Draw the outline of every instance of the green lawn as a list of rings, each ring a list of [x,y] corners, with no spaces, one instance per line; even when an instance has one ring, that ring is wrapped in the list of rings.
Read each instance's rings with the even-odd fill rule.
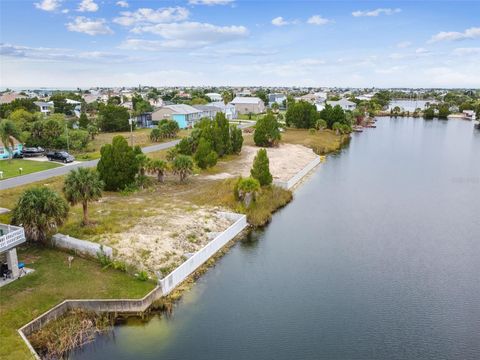
[[[19,261],[25,262],[27,267],[35,269],[35,272],[28,275],[0,288],[0,359],[12,359],[19,360],[32,358],[28,349],[18,334],[16,330],[65,299],[84,298],[141,298],[155,287],[152,282],[142,282],[123,272],[111,269],[103,270],[99,263],[80,258],[76,255],[71,268],[68,268],[67,258],[68,254],[57,250],[34,246],[29,246],[18,250]]]
[[[62,166],[62,164],[45,161],[38,161],[22,159],[12,159],[11,161],[5,160],[0,160],[0,171],[3,171],[3,179],[5,179],[17,176],[50,169]],[[22,173],[19,172],[19,168],[22,168]]]

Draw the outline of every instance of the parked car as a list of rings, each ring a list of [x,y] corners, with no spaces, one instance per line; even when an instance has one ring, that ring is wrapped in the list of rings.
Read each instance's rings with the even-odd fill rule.
[[[16,151],[15,153],[14,151],[13,158],[14,159],[20,159],[24,158],[24,156],[22,152],[18,151]]]
[[[72,162],[76,159],[73,156],[64,151],[54,151],[56,152],[51,152],[47,153],[47,156],[48,160],[53,161],[60,161],[64,163],[67,163]]]
[[[43,156],[45,155],[45,151],[43,148],[39,147],[27,147],[22,149],[22,155],[25,157],[30,157]]]

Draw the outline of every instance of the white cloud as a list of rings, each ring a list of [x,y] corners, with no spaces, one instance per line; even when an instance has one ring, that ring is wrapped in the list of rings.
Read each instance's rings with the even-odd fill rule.
[[[390,8],[379,8],[374,10],[360,11],[355,11],[351,14],[355,17],[376,17],[383,14],[384,15],[393,15],[393,14],[401,12],[401,9],[397,8],[394,9]]]
[[[66,23],[68,31],[84,33],[90,35],[96,35],[113,34],[113,32],[107,24],[105,19],[92,19],[81,16],[75,18],[74,22]]]
[[[324,25],[329,23],[333,21],[325,18],[324,18],[320,15],[312,15],[307,21],[308,24],[317,25]]]
[[[189,16],[189,12],[186,8],[180,7],[169,7],[167,8],[160,8],[156,10],[149,8],[141,8],[133,12],[128,11],[124,12],[121,12],[121,16],[114,19],[113,21],[118,24],[125,26],[130,26],[134,25],[138,23],[165,23],[186,20]]]
[[[108,52],[90,51],[81,51],[79,52],[73,49],[65,48],[30,47],[5,43],[0,43],[0,55],[13,58],[18,58],[30,60],[36,59],[40,60],[59,61],[78,61],[79,59],[93,61],[107,61],[109,62],[121,60],[126,60],[125,56],[118,54],[113,54]]]
[[[460,56],[479,55],[480,55],[480,47],[476,47],[472,48],[458,48],[454,49],[453,54]]]
[[[128,8],[129,6],[128,2],[126,1],[120,0],[122,1],[118,1],[117,0],[116,5],[123,8]]]
[[[417,48],[415,51],[415,53],[419,55],[424,54],[426,54],[430,52],[428,49],[420,47],[421,48]]]
[[[215,5],[227,5],[233,3],[234,0],[189,0],[189,4],[194,5],[206,5],[210,6]]]
[[[54,11],[58,8],[60,7],[61,0],[44,0],[39,3],[34,3],[35,7],[38,9],[46,11]]]
[[[164,40],[151,42],[152,45],[162,48],[196,48],[205,46],[239,39],[248,35],[248,29],[243,26],[218,26],[207,23],[191,22],[183,22],[179,23],[155,24],[135,27],[131,31],[136,34],[147,33],[155,34],[161,36]],[[130,41],[130,44],[149,44],[144,42],[140,43],[139,40]],[[128,46],[129,42],[127,39],[123,46]]]
[[[80,3],[78,8],[77,11],[82,12],[96,12],[99,8],[98,4],[97,4],[92,0],[82,0]]]
[[[429,43],[444,41],[454,41],[470,39],[480,38],[480,27],[472,27],[467,29],[463,32],[441,32],[433,36],[429,41]]]
[[[280,16],[271,20],[271,24],[275,26],[283,26],[288,25],[291,23],[287,21],[282,17]]]
[[[409,41],[403,41],[398,43],[395,45],[399,48],[406,48],[411,46],[413,44]]]

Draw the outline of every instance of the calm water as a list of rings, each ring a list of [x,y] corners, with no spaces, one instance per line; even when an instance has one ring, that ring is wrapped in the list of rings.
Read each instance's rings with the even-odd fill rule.
[[[184,296],[171,317],[157,316],[147,322],[134,321],[115,328],[114,336],[104,337],[73,355],[77,359],[351,359],[480,359],[480,132],[470,122],[387,118],[378,120],[378,127],[354,136],[350,145],[340,154],[330,158],[295,195],[295,200],[276,215],[266,230],[253,233],[248,242],[239,243]]]

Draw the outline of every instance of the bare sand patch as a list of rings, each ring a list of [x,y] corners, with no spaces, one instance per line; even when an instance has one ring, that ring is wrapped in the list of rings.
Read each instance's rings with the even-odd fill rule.
[[[112,247],[116,258],[152,274],[159,272],[164,276],[182,263],[191,255],[199,250],[221,232],[227,229],[234,222],[219,215],[219,211],[225,210],[217,207],[201,207],[189,204],[188,207],[178,207],[158,210],[158,214],[140,219],[136,225],[128,230],[121,233],[102,235],[98,241]]]
[[[270,164],[270,171],[274,179],[283,181],[287,181],[306,166],[318,156],[311,149],[301,145],[291,144],[281,144],[277,147],[271,148],[266,148]],[[254,158],[259,148],[252,146],[244,146],[238,159],[231,161],[219,164],[221,168],[221,173],[206,176],[203,178],[213,180],[224,179],[230,177],[243,176],[245,177],[250,175],[250,170],[252,166]]]

